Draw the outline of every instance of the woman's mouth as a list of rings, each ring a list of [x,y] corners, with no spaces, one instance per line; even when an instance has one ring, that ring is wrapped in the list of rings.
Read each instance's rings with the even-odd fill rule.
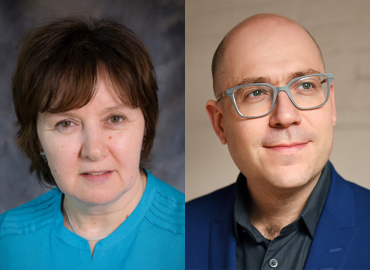
[[[109,179],[113,172],[113,171],[99,171],[97,172],[87,172],[80,174],[81,176],[90,182],[95,183],[100,183],[105,182]]]

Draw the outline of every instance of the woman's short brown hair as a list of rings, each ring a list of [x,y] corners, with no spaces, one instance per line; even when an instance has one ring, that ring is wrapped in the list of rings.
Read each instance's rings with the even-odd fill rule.
[[[132,108],[140,107],[145,118],[145,135],[140,163],[141,169],[148,161],[148,157],[153,144],[158,116],[157,84],[153,66],[147,49],[134,33],[124,26],[113,21],[92,19],[86,20],[78,18],[64,18],[35,29],[27,35],[22,43],[18,56],[17,65],[13,75],[12,86],[14,106],[18,121],[17,143],[21,149],[31,161],[29,169],[31,174],[34,170],[40,184],[56,185],[55,181],[48,166],[40,156],[40,145],[36,128],[38,113],[59,113],[83,107],[94,97],[99,73],[103,70],[108,77],[115,92],[122,101]]]

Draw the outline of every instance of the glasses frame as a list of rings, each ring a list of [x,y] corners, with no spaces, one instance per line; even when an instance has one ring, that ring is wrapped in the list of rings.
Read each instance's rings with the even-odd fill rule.
[[[303,76],[298,77],[291,80],[286,86],[276,87],[270,84],[266,83],[258,83],[242,85],[230,88],[219,95],[216,98],[217,101],[226,96],[229,96],[232,102],[235,109],[240,116],[244,118],[250,119],[263,117],[271,113],[274,107],[278,93],[282,91],[286,93],[291,101],[295,107],[301,110],[310,110],[315,109],[321,107],[325,105],[329,99],[330,95],[330,88],[332,80],[334,79],[333,74],[329,73],[319,73],[315,74],[311,74]],[[265,114],[259,116],[255,116],[251,117],[243,116],[238,109],[234,97],[234,91],[242,87],[247,86],[256,86],[256,85],[272,87],[273,91],[273,101],[270,110]],[[299,107],[294,101],[289,90],[289,86],[294,82],[301,79],[306,78],[313,76],[325,76],[328,81],[328,94],[326,100],[320,105],[314,107],[306,108]]]

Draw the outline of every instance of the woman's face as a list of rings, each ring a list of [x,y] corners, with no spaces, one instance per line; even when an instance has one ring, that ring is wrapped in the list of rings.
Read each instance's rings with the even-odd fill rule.
[[[135,183],[140,180],[139,166],[141,150],[145,127],[145,121],[140,108],[133,109],[123,104],[102,78],[97,84],[98,89],[94,98],[84,107],[67,112],[54,114],[47,113],[38,115],[37,130],[41,146],[46,155],[51,172],[58,186],[62,192],[87,204],[109,204],[121,198],[123,194],[129,194]]]

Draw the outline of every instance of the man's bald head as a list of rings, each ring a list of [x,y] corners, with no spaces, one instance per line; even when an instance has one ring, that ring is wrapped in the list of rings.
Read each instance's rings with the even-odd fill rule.
[[[222,85],[221,81],[227,76],[228,72],[225,66],[225,52],[229,46],[235,39],[239,34],[247,36],[248,34],[250,36],[255,36],[246,29],[250,28],[259,28],[268,30],[273,33],[274,29],[279,30],[284,27],[288,29],[290,28],[294,31],[299,31],[303,32],[310,37],[310,38],[316,46],[317,50],[317,55],[321,60],[324,66],[324,63],[320,48],[319,47],[314,39],[307,30],[300,25],[294,21],[288,18],[279,15],[273,14],[258,14],[253,16],[246,19],[237,25],[230,31],[227,34],[220,43],[215,52],[213,57],[212,64],[212,68],[213,84],[214,92],[216,96],[226,89],[221,89]],[[279,38],[284,39],[284,36],[280,36]],[[271,40],[272,39],[277,37],[271,36]],[[266,39],[270,38],[266,35]]]

